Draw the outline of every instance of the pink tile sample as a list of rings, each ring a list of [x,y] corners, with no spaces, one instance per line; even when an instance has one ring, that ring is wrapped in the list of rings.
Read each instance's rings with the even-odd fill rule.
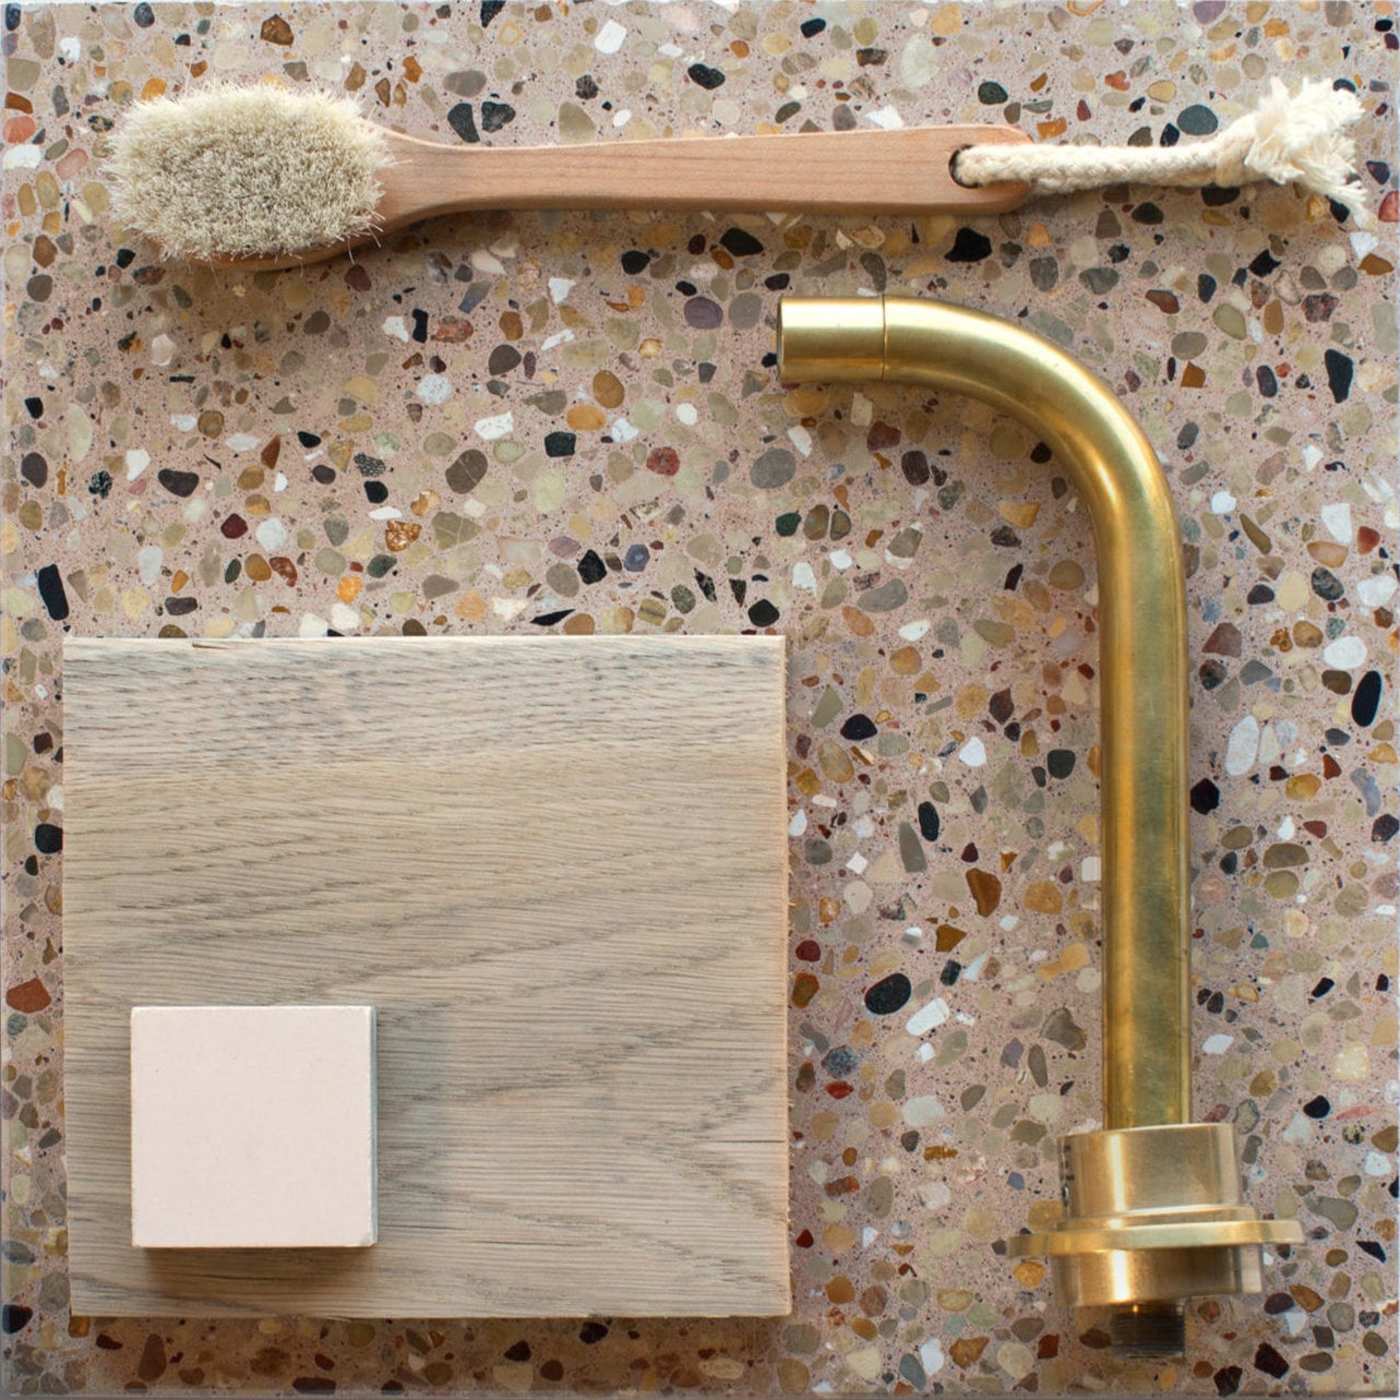
[[[377,1236],[375,1138],[375,1012],[370,1006],[146,1006],[131,1012],[132,1138],[132,1244],[149,1248],[246,1247],[356,1247],[374,1244]]]

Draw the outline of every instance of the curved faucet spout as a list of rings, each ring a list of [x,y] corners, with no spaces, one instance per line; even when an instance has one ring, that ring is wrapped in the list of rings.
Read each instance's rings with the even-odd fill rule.
[[[1093,523],[1098,562],[1102,731],[1104,1034],[1104,1126],[1117,1129],[1190,1120],[1189,954],[1190,938],[1187,856],[1188,712],[1184,575],[1170,490],[1150,444],[1106,384],[1056,346],[1004,320],[966,309],[907,298],[792,298],[782,302],[779,336],[780,373],[787,381],[877,379],[930,386],[979,399],[1025,423],[1047,442],[1081,494]]]
[[[1050,1254],[1057,1282],[1071,1302],[1114,1304],[1125,1344],[1179,1349],[1181,1330],[1152,1308],[1194,1293],[1255,1291],[1260,1287],[1258,1243],[1302,1240],[1295,1222],[1261,1221],[1239,1198],[1232,1128],[1190,1123],[1190,914],[1188,876],[1188,696],[1184,571],[1169,486],[1150,443],[1104,382],[1055,345],[1011,322],[967,309],[904,297],[785,297],[781,303],[778,335],[780,374],[785,381],[882,380],[915,384],[975,397],[1027,424],[1050,446],[1077,487],[1092,520],[1098,563],[1102,737],[1104,1130],[1063,1139],[1060,1166],[1068,1217],[1055,1231],[1011,1240],[1012,1251]]]

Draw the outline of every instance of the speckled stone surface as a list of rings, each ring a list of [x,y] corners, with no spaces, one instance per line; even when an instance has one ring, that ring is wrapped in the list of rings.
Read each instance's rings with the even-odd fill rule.
[[[936,3],[487,4],[5,8],[4,788],[4,1363],[10,1390],[543,1391],[1392,1393],[1396,1387],[1395,650],[1394,4],[1306,3],[962,6]],[[776,1323],[159,1321],[71,1317],[66,1284],[62,1089],[62,637],[780,628],[790,638],[793,1318]],[[1188,1357],[1169,1364],[1114,1359],[1100,1329],[1057,1308],[1041,1264],[1007,1260],[1003,1241],[1052,1209],[1054,1134],[1097,1123],[1099,942],[1094,581],[1088,525],[1057,469],[1026,433],[974,406],[893,387],[782,390],[771,366],[774,314],[781,289],[935,295],[1021,318],[1105,374],[1161,450],[1176,493],[1191,576],[1197,1112],[1237,1124],[1254,1204],[1303,1220],[1308,1247],[1267,1261],[1265,1296],[1194,1304]],[[550,215],[449,220],[306,274],[222,275],[161,263],[107,221],[99,161],[109,127],[137,96],[256,74],[354,89],[381,121],[434,139],[499,144],[1008,118],[1045,139],[1187,141],[1248,108],[1273,75],[1349,81],[1369,113],[1359,137],[1383,222],[1369,235],[1292,192],[1106,190],[983,222]]]

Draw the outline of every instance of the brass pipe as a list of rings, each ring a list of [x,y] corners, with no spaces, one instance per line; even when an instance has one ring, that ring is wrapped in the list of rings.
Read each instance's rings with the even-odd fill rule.
[[[1021,420],[1051,447],[1087,505],[1097,544],[1101,641],[1104,1003],[1104,1124],[1111,1128],[1185,1122],[1190,1119],[1189,916],[1186,842],[1188,713],[1184,577],[1169,487],[1149,443],[1103,382],[1056,347],[1004,320],[961,308],[905,298],[788,298],[782,302],[779,336],[781,375],[786,381],[884,379],[966,394]]]
[[[1174,1348],[1181,1339],[1176,1300],[1195,1292],[1258,1290],[1258,1243],[1302,1240],[1294,1222],[1262,1221],[1239,1198],[1232,1128],[1190,1123],[1190,916],[1187,853],[1188,707],[1184,575],[1170,490],[1150,443],[1104,382],[1053,344],[1007,321],[968,309],[903,297],[784,297],[779,307],[779,374],[785,382],[877,380],[915,384],[974,397],[1022,421],[1049,445],[1084,499],[1093,526],[1098,564],[1102,729],[1104,1130],[1065,1138],[1061,1145],[1062,1185],[1069,1216],[1054,1232],[1012,1240],[1015,1251],[1047,1253],[1069,1302],[1114,1304],[1125,1342],[1148,1337]]]

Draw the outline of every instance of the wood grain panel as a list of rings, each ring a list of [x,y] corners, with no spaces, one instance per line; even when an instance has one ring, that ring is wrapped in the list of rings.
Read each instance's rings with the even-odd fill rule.
[[[65,990],[70,1246],[74,1312],[115,1315],[306,1313],[331,1316],[780,1315],[789,1310],[786,1226],[784,682],[781,638],[389,638],[222,642],[71,640],[65,648]],[[364,1251],[139,1250],[130,1246],[128,1016],[131,1004],[372,1003],[379,1011],[380,1241]]]

